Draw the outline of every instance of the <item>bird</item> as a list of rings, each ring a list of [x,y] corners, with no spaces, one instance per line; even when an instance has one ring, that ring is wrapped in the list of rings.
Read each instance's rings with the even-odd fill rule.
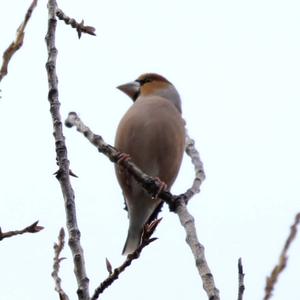
[[[126,153],[137,166],[145,173],[159,179],[165,190],[169,191],[177,176],[182,162],[185,145],[185,122],[182,117],[181,102],[181,98],[174,85],[161,75],[154,73],[144,73],[134,81],[116,87],[126,94],[132,99],[133,103],[121,120],[116,131],[115,142],[116,149],[122,153]],[[127,238],[122,253],[124,256],[132,253],[140,246],[143,230],[145,225],[156,219],[158,213],[163,203],[158,197],[153,197],[147,192],[135,180],[120,164],[115,164],[115,171],[118,182],[122,190],[125,201],[125,205],[128,212],[129,226]]]

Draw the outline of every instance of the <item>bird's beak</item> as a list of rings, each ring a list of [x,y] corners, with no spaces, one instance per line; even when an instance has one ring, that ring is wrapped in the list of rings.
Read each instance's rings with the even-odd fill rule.
[[[134,102],[139,95],[140,85],[137,81],[133,81],[116,87],[120,90],[129,96]]]

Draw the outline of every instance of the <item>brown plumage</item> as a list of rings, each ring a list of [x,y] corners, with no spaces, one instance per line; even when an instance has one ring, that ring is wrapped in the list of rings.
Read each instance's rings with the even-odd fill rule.
[[[181,163],[184,150],[185,140],[185,133],[184,122],[181,116],[181,104],[180,97],[174,86],[166,79],[160,75],[150,73],[141,75],[136,81],[117,87],[122,91],[126,93],[134,102],[119,123],[115,140],[115,146],[120,151],[129,154],[134,163],[144,172],[149,175],[160,178],[166,184],[169,190],[176,179]],[[133,252],[139,245],[144,225],[150,221],[150,218],[156,217],[154,213],[161,204],[161,199],[154,199],[123,169],[116,165],[116,174],[124,195],[128,211],[129,221],[129,225],[128,236],[123,250],[123,254],[128,254]]]

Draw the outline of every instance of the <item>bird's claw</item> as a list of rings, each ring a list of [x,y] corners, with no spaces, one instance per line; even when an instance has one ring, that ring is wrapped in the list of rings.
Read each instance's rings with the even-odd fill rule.
[[[163,191],[166,191],[167,189],[167,184],[165,182],[161,181],[159,177],[155,177],[155,179],[158,183],[159,184],[159,188],[157,192],[154,194],[152,198],[155,199],[157,199],[159,194]]]
[[[130,155],[126,153],[120,152],[119,154],[118,152],[117,159],[117,164],[121,164],[122,162],[127,161],[130,159]]]

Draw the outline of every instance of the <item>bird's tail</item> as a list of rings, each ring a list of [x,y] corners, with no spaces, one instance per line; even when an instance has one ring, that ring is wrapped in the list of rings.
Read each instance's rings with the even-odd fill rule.
[[[141,241],[142,231],[140,228],[135,228],[131,226],[130,226],[127,237],[122,253],[123,255],[127,255],[132,253],[137,249],[140,244]]]

